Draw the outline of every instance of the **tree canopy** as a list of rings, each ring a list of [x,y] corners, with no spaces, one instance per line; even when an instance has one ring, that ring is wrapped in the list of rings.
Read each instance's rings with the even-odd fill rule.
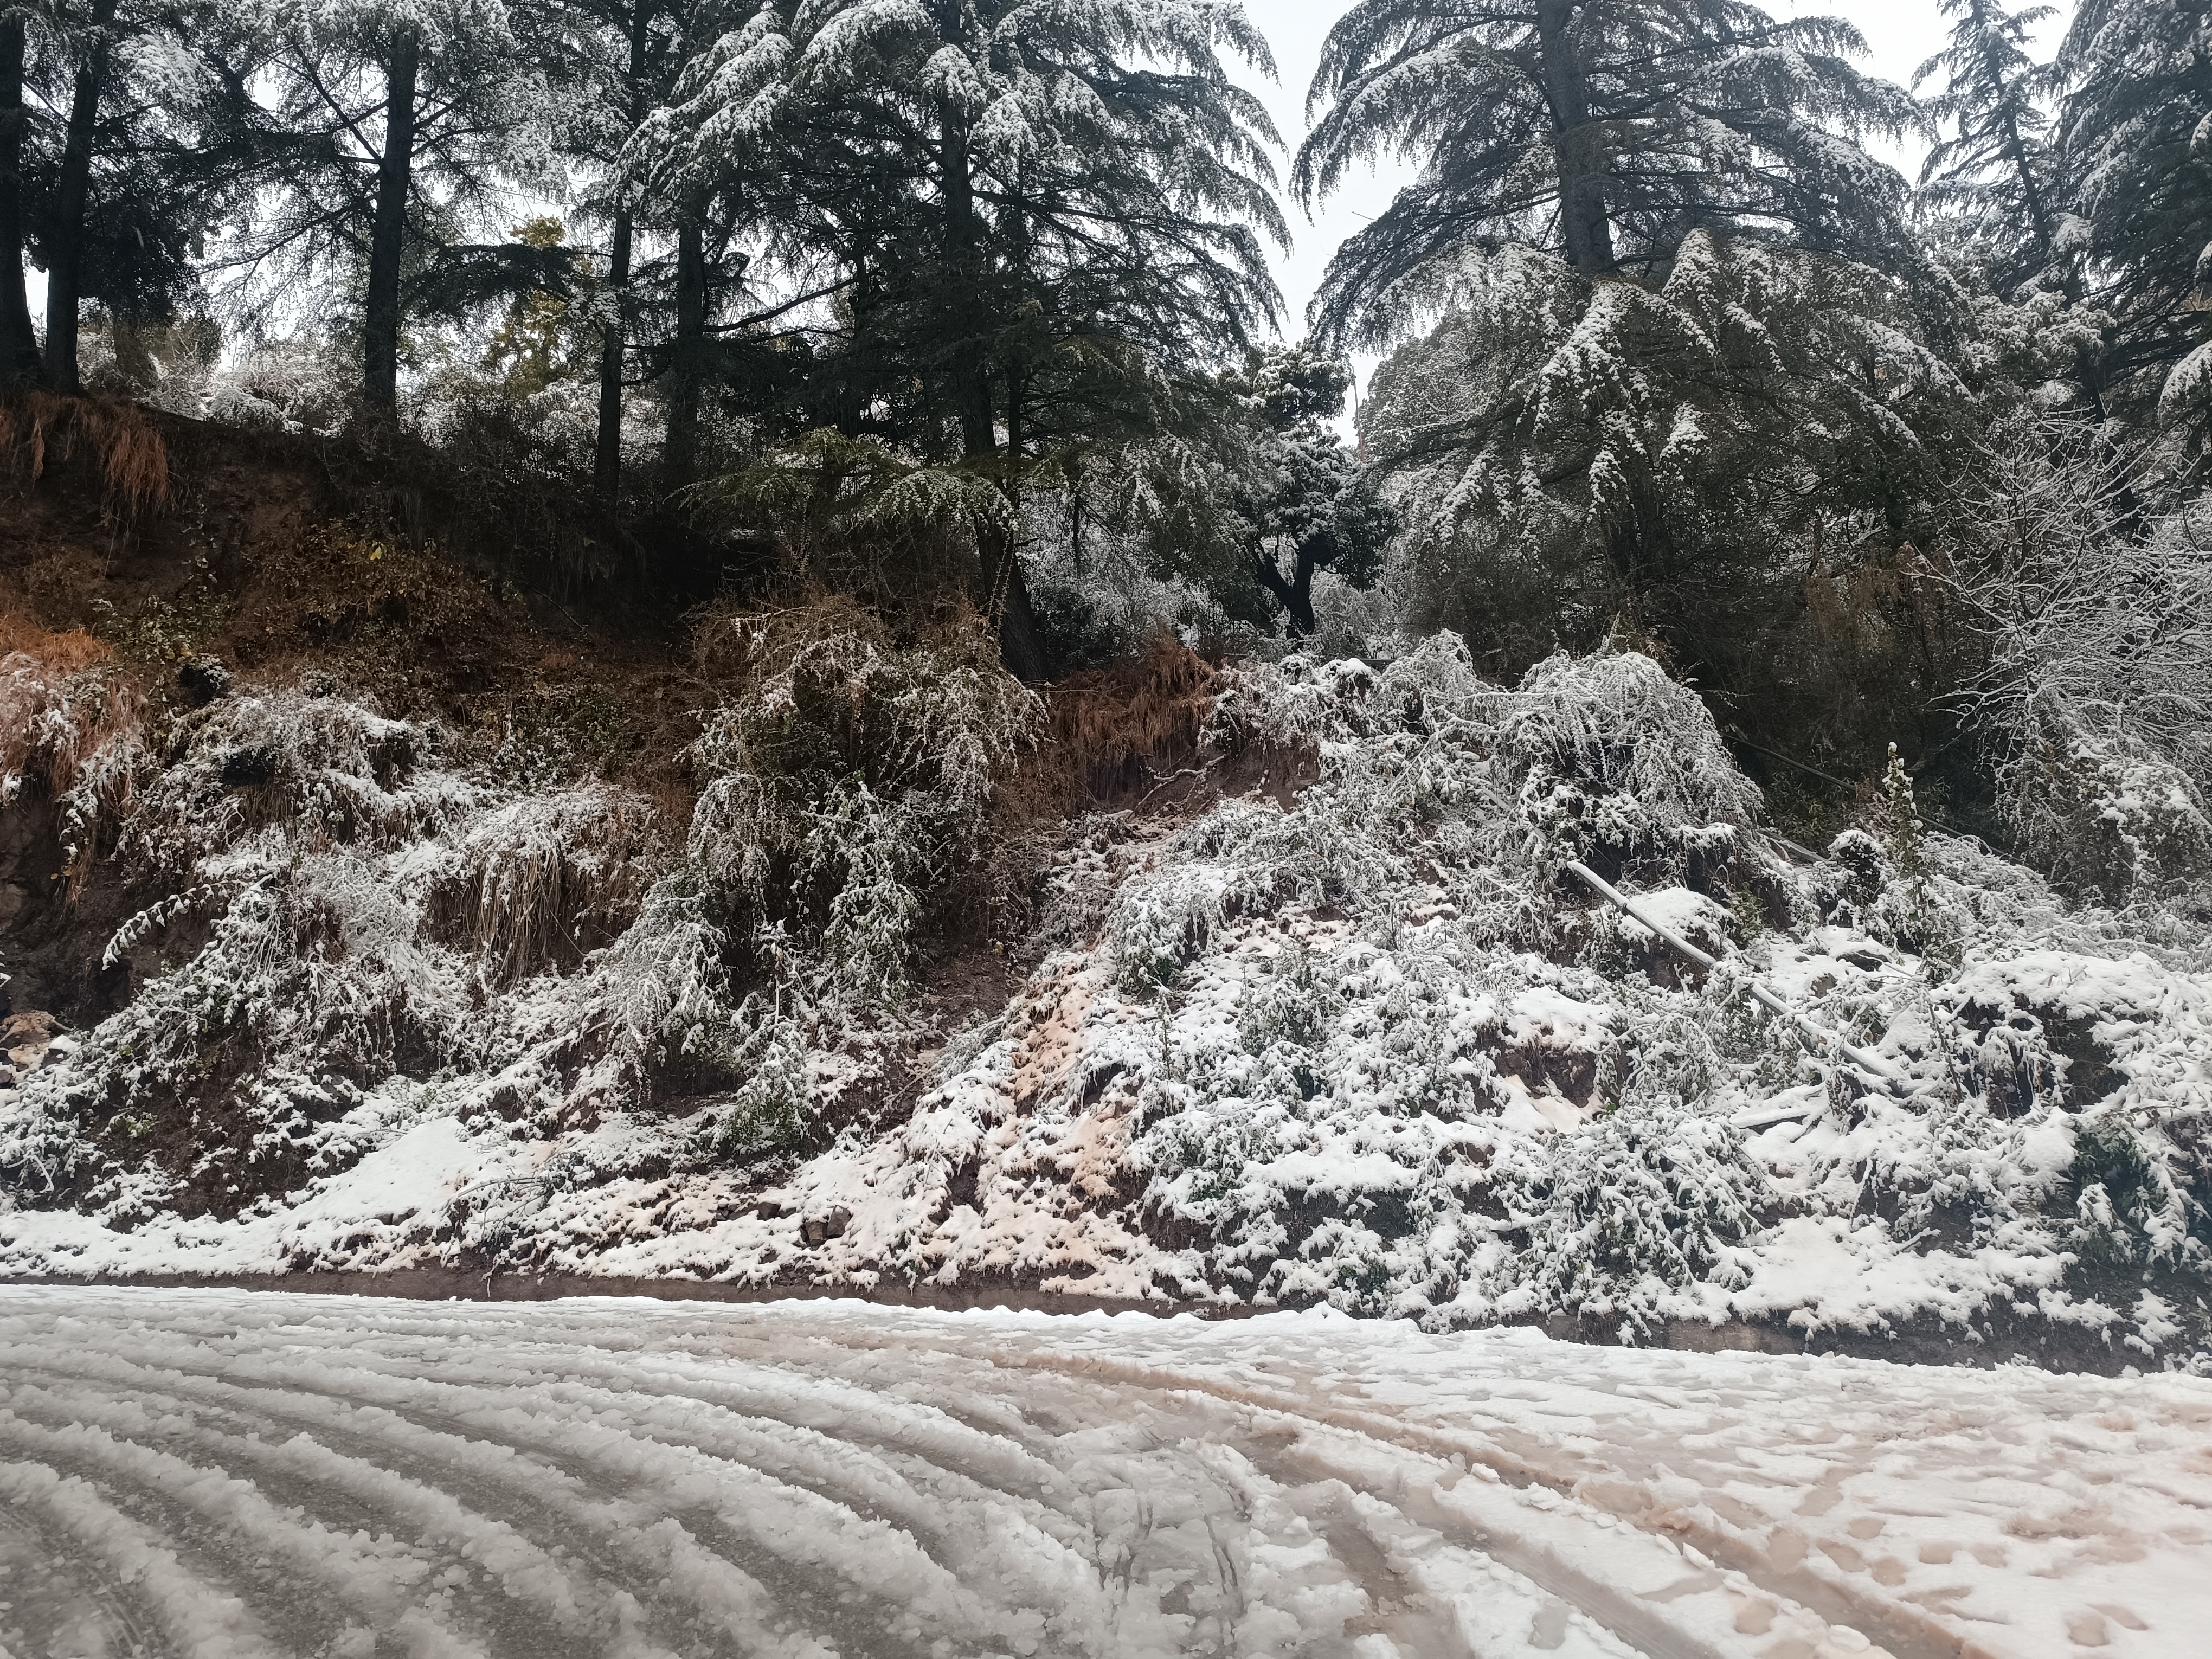
[[[559,546],[563,580],[623,570],[671,601],[700,598],[740,569],[840,574],[980,609],[1030,677],[1091,647],[1053,634],[1098,596],[1186,631],[1316,635],[1349,612],[1452,620],[1502,667],[1553,644],[1637,633],[1719,681],[1749,680],[1808,615],[1805,574],[1923,556],[1961,531],[1955,501],[2021,419],[2076,423],[2134,534],[2201,486],[2212,384],[2212,72],[2199,9],[2172,0],[2081,0],[2054,54],[2047,7],[1942,0],[1949,35],[1907,90],[1866,75],[1852,27],[1741,0],[1352,0],[1326,38],[1292,164],[1253,86],[1275,72],[1261,18],[1224,0],[42,0],[0,10],[0,368],[18,385],[120,386],[226,418],[412,432],[544,507],[503,516]],[[1412,164],[1413,179],[1332,255],[1300,344],[1270,266],[1290,237],[1282,198],[1313,206],[1383,157]],[[1386,353],[1350,441],[1341,410],[1352,348]],[[1916,186],[1884,159],[1902,138],[1929,145]],[[48,274],[43,333],[20,275],[27,260]]]

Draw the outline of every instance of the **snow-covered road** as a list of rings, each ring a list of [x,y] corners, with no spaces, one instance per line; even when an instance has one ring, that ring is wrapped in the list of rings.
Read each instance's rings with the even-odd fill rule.
[[[1587,1349],[1522,1334],[1450,1336],[1311,1314],[1236,1322],[920,1312],[828,1301],[733,1306],[591,1299],[546,1304],[419,1304],[248,1292],[0,1288],[0,1648],[8,1655],[2203,1655],[2212,1623],[2212,1382],[1907,1368],[1844,1360]]]

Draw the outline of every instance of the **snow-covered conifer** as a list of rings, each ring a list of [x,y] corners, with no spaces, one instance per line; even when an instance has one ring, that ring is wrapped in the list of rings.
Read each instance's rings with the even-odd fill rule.
[[[1262,249],[1285,233],[1271,188],[1273,131],[1260,103],[1231,80],[1224,55],[1270,70],[1266,43],[1239,6],[1198,0],[1059,6],[1019,0],[932,4],[830,0],[822,4],[750,7],[694,61],[672,106],[657,112],[632,148],[635,164],[671,194],[769,190],[777,203],[755,279],[778,283],[796,299],[836,300],[811,320],[787,314],[817,351],[818,387],[781,422],[902,440],[926,454],[958,459],[1013,490],[1026,463],[1108,428],[1148,423],[1165,377],[1208,367],[1269,326],[1278,303]],[[977,597],[1004,618],[1009,660],[1033,673],[1042,667],[1012,546],[988,537]]]
[[[1292,182],[1308,202],[1334,189],[1363,161],[1392,154],[1419,162],[1419,178],[1337,252],[1316,308],[1322,335],[1389,337],[1449,289],[1468,252],[1515,243],[1553,251],[1585,277],[1659,268],[1690,234],[1743,228],[1824,250],[1887,258],[1902,246],[1903,180],[1857,145],[1862,134],[1898,132],[1918,122],[1910,100],[1896,87],[1862,77],[1844,59],[1864,48],[1857,32],[1833,17],[1777,20],[1742,0],[1560,0],[1436,7],[1420,0],[1361,0],[1332,30],[1309,100],[1327,108],[1298,155]]]
[[[505,0],[255,0],[226,17],[234,70],[265,80],[270,98],[252,122],[258,190],[217,261],[248,280],[234,301],[264,317],[309,325],[286,277],[320,282],[337,270],[366,272],[360,298],[364,399],[373,407],[394,407],[410,310],[459,302],[513,286],[558,282],[573,258],[567,250],[467,240],[469,231],[500,228],[498,209],[514,187],[556,188],[544,72]]]
[[[2089,228],[2094,299],[2114,318],[2109,362],[2115,375],[2141,374],[2144,398],[2159,397],[2165,416],[2199,429],[2212,410],[2212,343],[2205,327],[2212,308],[2212,26],[2203,7],[2183,0],[2081,0],[2058,60],[2069,84],[2058,137],[2069,183]]]
[[[1944,0],[1944,12],[1956,18],[1947,47],[1920,65],[1915,88],[1941,76],[1942,88],[1927,102],[1929,115],[1947,134],[1930,148],[1921,173],[1924,202],[1960,214],[1997,263],[2000,288],[2008,289],[2039,276],[2071,286],[2072,261],[2080,252],[2076,225],[2059,196],[2061,176],[2046,137],[2052,119],[2045,105],[2058,87],[2056,66],[2036,64],[2027,52],[2034,27],[2057,14],[2050,5],[2009,9],[2000,0]]]

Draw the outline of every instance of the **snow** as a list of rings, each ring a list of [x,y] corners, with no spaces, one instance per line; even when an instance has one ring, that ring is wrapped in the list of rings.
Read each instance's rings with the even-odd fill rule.
[[[2212,1606],[2212,1381],[2177,1376],[2055,1376],[2020,1366],[1978,1372],[1832,1358],[1582,1347],[1526,1331],[1443,1334],[1322,1311],[1231,1320],[914,1311],[829,1299],[730,1307],[592,1297],[546,1304],[417,1303],[270,1293],[0,1287],[0,1650],[12,1654],[376,1655],[1743,1655],[1771,1659],[1952,1654],[2033,1659],[2099,1647],[2122,1659],[2197,1654]]]

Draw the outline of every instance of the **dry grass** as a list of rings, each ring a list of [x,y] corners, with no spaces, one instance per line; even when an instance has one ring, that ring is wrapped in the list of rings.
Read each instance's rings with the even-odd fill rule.
[[[46,627],[0,592],[0,659],[19,654],[33,659],[51,671],[63,674],[76,673],[108,657],[110,647],[81,627],[56,630]]]
[[[67,898],[74,903],[103,844],[130,811],[135,797],[145,714],[144,702],[130,678],[112,669],[59,666],[27,651],[0,656],[0,805],[9,805],[27,784],[36,784],[58,806]]]
[[[464,840],[461,872],[432,893],[433,926],[444,935],[465,942],[483,961],[494,984],[504,986],[546,967],[573,968],[591,951],[610,943],[635,919],[659,846],[658,821],[650,804],[638,796],[599,783],[552,796],[517,801],[489,815]]]
[[[1050,689],[1049,701],[1053,756],[1079,800],[1099,801],[1124,792],[1146,776],[1187,763],[1197,754],[1201,728],[1213,705],[1219,678],[1210,664],[1164,633],[1155,637],[1142,657],[1070,676]]]
[[[127,522],[167,502],[173,484],[168,444],[153,420],[139,406],[127,402],[94,398],[63,398],[32,390],[0,403],[0,454],[7,457],[27,485],[35,485],[53,464],[82,460],[94,465],[103,482],[105,509],[112,519]]]

